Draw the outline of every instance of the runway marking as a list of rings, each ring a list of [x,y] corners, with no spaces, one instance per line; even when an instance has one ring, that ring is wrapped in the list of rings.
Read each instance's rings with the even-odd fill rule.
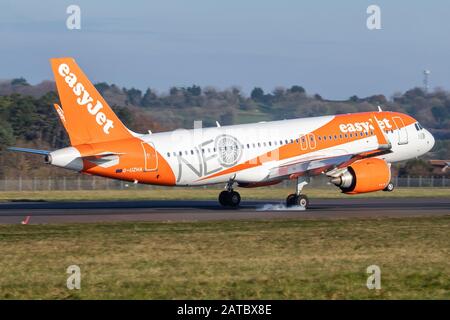
[[[20,223],[23,225],[27,225],[29,223],[31,216],[26,216],[26,218]]]

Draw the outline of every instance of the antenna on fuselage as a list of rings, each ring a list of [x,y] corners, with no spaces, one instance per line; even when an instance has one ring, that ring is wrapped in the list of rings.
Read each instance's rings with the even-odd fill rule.
[[[216,120],[216,125],[217,127],[221,127],[220,123],[217,121]]]
[[[378,108],[378,112],[382,112],[383,111],[379,105]]]

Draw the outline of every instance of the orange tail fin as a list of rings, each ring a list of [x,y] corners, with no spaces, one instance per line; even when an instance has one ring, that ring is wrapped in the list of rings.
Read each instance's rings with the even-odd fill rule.
[[[112,110],[106,102],[72,58],[55,58],[50,60],[61,102],[62,108],[57,111],[68,133],[72,145],[86,144],[116,140],[132,137],[132,133],[128,130]]]

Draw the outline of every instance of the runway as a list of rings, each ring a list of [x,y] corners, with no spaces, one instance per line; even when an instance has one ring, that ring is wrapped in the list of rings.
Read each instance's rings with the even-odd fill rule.
[[[146,201],[111,201],[79,202],[14,202],[0,203],[0,224],[19,224],[29,216],[28,223],[33,224],[132,221],[192,221],[258,219],[324,219],[357,218],[406,217],[450,215],[450,199],[419,198],[385,199],[359,199],[312,199],[310,206],[306,211],[297,209],[285,208],[280,201],[267,200],[251,201],[243,201],[239,209],[226,209],[219,206],[216,201],[174,201],[170,200]]]

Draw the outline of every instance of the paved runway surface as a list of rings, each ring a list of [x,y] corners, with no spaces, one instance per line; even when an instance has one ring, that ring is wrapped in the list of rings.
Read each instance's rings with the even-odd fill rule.
[[[285,208],[281,202],[271,200],[263,201],[243,201],[240,209],[225,209],[220,207],[216,201],[120,201],[72,202],[16,202],[0,203],[0,224],[22,223],[29,215],[29,224],[46,223],[90,222],[117,221],[190,221],[213,220],[260,219],[309,219],[320,218],[329,219],[358,217],[363,218],[428,216],[450,215],[450,199],[417,198],[413,199],[373,199],[312,199],[310,207],[305,211],[297,209]]]

